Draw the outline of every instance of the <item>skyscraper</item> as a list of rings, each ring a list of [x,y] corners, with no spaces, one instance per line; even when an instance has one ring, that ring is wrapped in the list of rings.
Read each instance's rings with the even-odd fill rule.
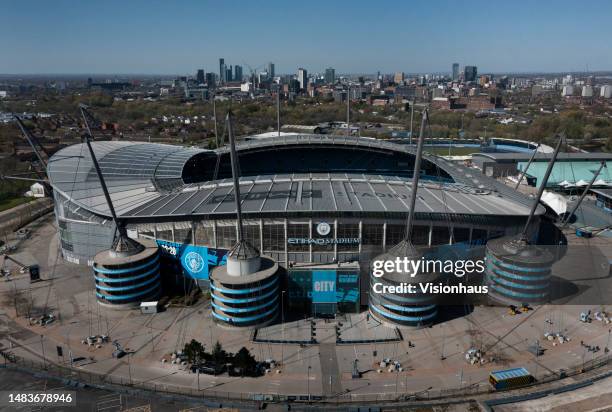
[[[453,63],[452,68],[452,80],[458,80],[459,76],[459,63]]]
[[[275,67],[274,63],[270,62],[268,64],[268,68],[267,73],[268,71],[268,75],[272,80],[275,76]]]
[[[235,65],[234,68],[234,81],[242,82],[243,78],[242,66],[238,65]]]
[[[330,67],[325,70],[325,83],[328,84],[334,84],[335,82],[335,69]]]
[[[464,71],[464,81],[468,82],[469,81],[475,81],[477,77],[477,67],[475,66],[465,66]]]
[[[224,58],[220,58],[219,61],[219,77],[220,83],[225,83],[226,81],[226,66],[224,60]]]
[[[198,69],[196,77],[196,80],[198,84],[203,84],[205,81],[205,73],[203,69]]]
[[[226,71],[225,82],[231,82],[232,80],[232,68],[231,64],[228,68],[226,65]]]
[[[394,83],[399,84],[403,83],[404,81],[404,73],[402,72],[396,72],[394,75]]]
[[[212,89],[215,87],[216,79],[216,74],[212,72],[209,72],[205,74],[206,79],[206,83],[208,87],[208,88]]]
[[[300,89],[302,90],[306,90],[308,82],[307,74],[307,70],[302,68],[298,69],[297,79],[300,85]]]

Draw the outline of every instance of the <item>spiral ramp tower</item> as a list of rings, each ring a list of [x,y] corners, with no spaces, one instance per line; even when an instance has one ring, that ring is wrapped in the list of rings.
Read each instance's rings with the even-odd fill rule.
[[[274,260],[266,256],[261,256],[258,250],[245,240],[236,244],[228,254],[226,266],[217,266],[210,275],[212,315],[216,322],[225,326],[246,327],[262,326],[271,322],[277,317],[279,310],[279,266]]]
[[[161,292],[161,286],[159,250],[154,242],[141,243],[131,239],[124,239],[124,246],[103,251],[97,254],[94,259],[93,268],[97,300],[102,305],[119,308],[124,307],[128,308],[138,306],[141,302],[158,298]]]
[[[489,297],[495,301],[503,304],[520,305],[524,303],[533,304],[546,303],[549,299],[551,269],[556,259],[554,254],[546,248],[526,244],[519,238],[501,238],[488,241],[486,248],[486,265],[487,281],[489,288]]]
[[[430,277],[424,278],[425,273],[418,273],[413,278],[404,273],[391,272],[385,274],[380,278],[370,274],[369,310],[370,314],[382,323],[394,326],[419,327],[431,324],[437,316],[438,310],[434,296],[421,293],[378,293],[374,290],[376,282],[387,286],[397,287],[403,284],[415,284],[418,290],[418,282],[432,281]],[[378,256],[373,260],[388,261],[394,261],[398,258],[412,260],[420,260],[423,255],[410,242],[403,240],[387,252]]]
[[[129,308],[138,306],[141,302],[158,298],[161,293],[161,284],[159,254],[159,250],[155,242],[148,242],[144,244],[128,237],[124,222],[118,219],[103,175],[91,144],[93,137],[90,126],[95,126],[97,122],[86,106],[81,105],[80,109],[87,131],[84,140],[88,149],[94,167],[99,179],[100,185],[114,222],[117,234],[111,248],[98,253],[94,258],[93,265],[93,271],[97,300],[99,304],[114,308]]]
[[[229,137],[234,196],[238,226],[238,241],[228,253],[226,265],[217,267],[210,273],[211,301],[213,319],[220,325],[234,327],[257,327],[267,325],[278,317],[280,301],[279,267],[276,261],[269,257],[261,255],[259,251],[245,239],[242,221],[241,200],[239,181],[238,163],[232,126],[232,114],[230,110],[225,118]]]
[[[430,324],[436,319],[438,311],[434,296],[421,293],[418,283],[432,282],[432,276],[425,273],[412,274],[393,272],[387,272],[381,277],[375,277],[373,270],[370,275],[369,311],[373,317],[390,326],[418,327]],[[423,113],[413,172],[412,186],[405,238],[387,252],[376,257],[373,261],[395,261],[399,258],[401,260],[420,260],[424,254],[419,252],[411,242],[411,237],[416,202],[424,140],[425,127],[428,120],[428,112],[426,108]],[[381,287],[389,286],[396,287],[402,285],[414,284],[417,289],[417,293],[387,293],[383,289],[383,293],[377,293],[375,286],[379,282]]]
[[[488,297],[494,302],[506,305],[541,304],[548,302],[550,298],[551,280],[551,269],[557,258],[557,254],[552,252],[550,247],[538,244],[530,240],[531,223],[551,173],[562,143],[565,139],[562,135],[558,141],[550,161],[535,198],[527,221],[521,234],[514,236],[508,236],[488,241],[486,248],[486,280],[489,290]]]

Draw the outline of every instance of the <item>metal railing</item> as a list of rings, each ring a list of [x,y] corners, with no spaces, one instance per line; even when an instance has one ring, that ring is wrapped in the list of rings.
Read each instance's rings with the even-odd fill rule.
[[[258,392],[235,392],[219,391],[205,387],[197,388],[147,381],[140,381],[126,377],[109,375],[82,370],[52,363],[48,361],[43,362],[20,357],[8,352],[0,350],[0,354],[4,362],[0,367],[19,369],[44,375],[50,378],[55,378],[74,386],[81,384],[117,391],[126,391],[141,390],[195,398],[204,398],[217,401],[270,401],[323,402],[332,404],[355,403],[363,403],[436,401],[452,399],[457,401],[475,396],[495,393],[498,392],[485,382],[453,388],[428,389],[407,393],[398,388],[398,392],[393,392],[373,394],[363,394],[346,392],[324,396],[306,393],[281,395],[274,393],[265,394]],[[550,372],[545,370],[536,377],[537,381],[531,385],[516,389],[534,392],[539,385],[553,382],[599,369],[611,363],[609,354],[598,358],[592,359],[568,369]]]

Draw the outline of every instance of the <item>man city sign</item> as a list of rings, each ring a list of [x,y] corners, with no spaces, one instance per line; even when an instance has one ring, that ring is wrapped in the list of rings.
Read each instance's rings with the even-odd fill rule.
[[[326,222],[320,222],[317,226],[316,228],[317,232],[320,236],[326,236],[330,233],[331,229],[329,224]]]
[[[185,267],[189,269],[191,273],[196,274],[202,271],[205,266],[205,262],[201,255],[197,253],[192,251],[185,255],[184,260]]]

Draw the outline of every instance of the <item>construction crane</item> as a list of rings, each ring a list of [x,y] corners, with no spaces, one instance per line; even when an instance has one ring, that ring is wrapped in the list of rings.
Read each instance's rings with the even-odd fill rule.
[[[38,161],[38,166],[32,162],[32,170],[38,178],[19,176],[22,174],[8,175],[0,175],[0,180],[8,179],[13,180],[32,181],[42,183],[45,187],[45,192],[50,194],[52,190],[46,175],[47,161],[49,159],[50,155],[40,143],[39,141],[26,127],[19,116],[15,115],[13,116],[18,125],[23,135],[26,139]]]
[[[254,96],[254,92],[256,81],[255,83],[256,77],[256,71],[265,66],[263,64],[258,66],[254,68],[250,65],[244,61],[243,62],[243,63],[249,70],[251,74],[251,80],[252,88],[250,92],[252,99]]]

